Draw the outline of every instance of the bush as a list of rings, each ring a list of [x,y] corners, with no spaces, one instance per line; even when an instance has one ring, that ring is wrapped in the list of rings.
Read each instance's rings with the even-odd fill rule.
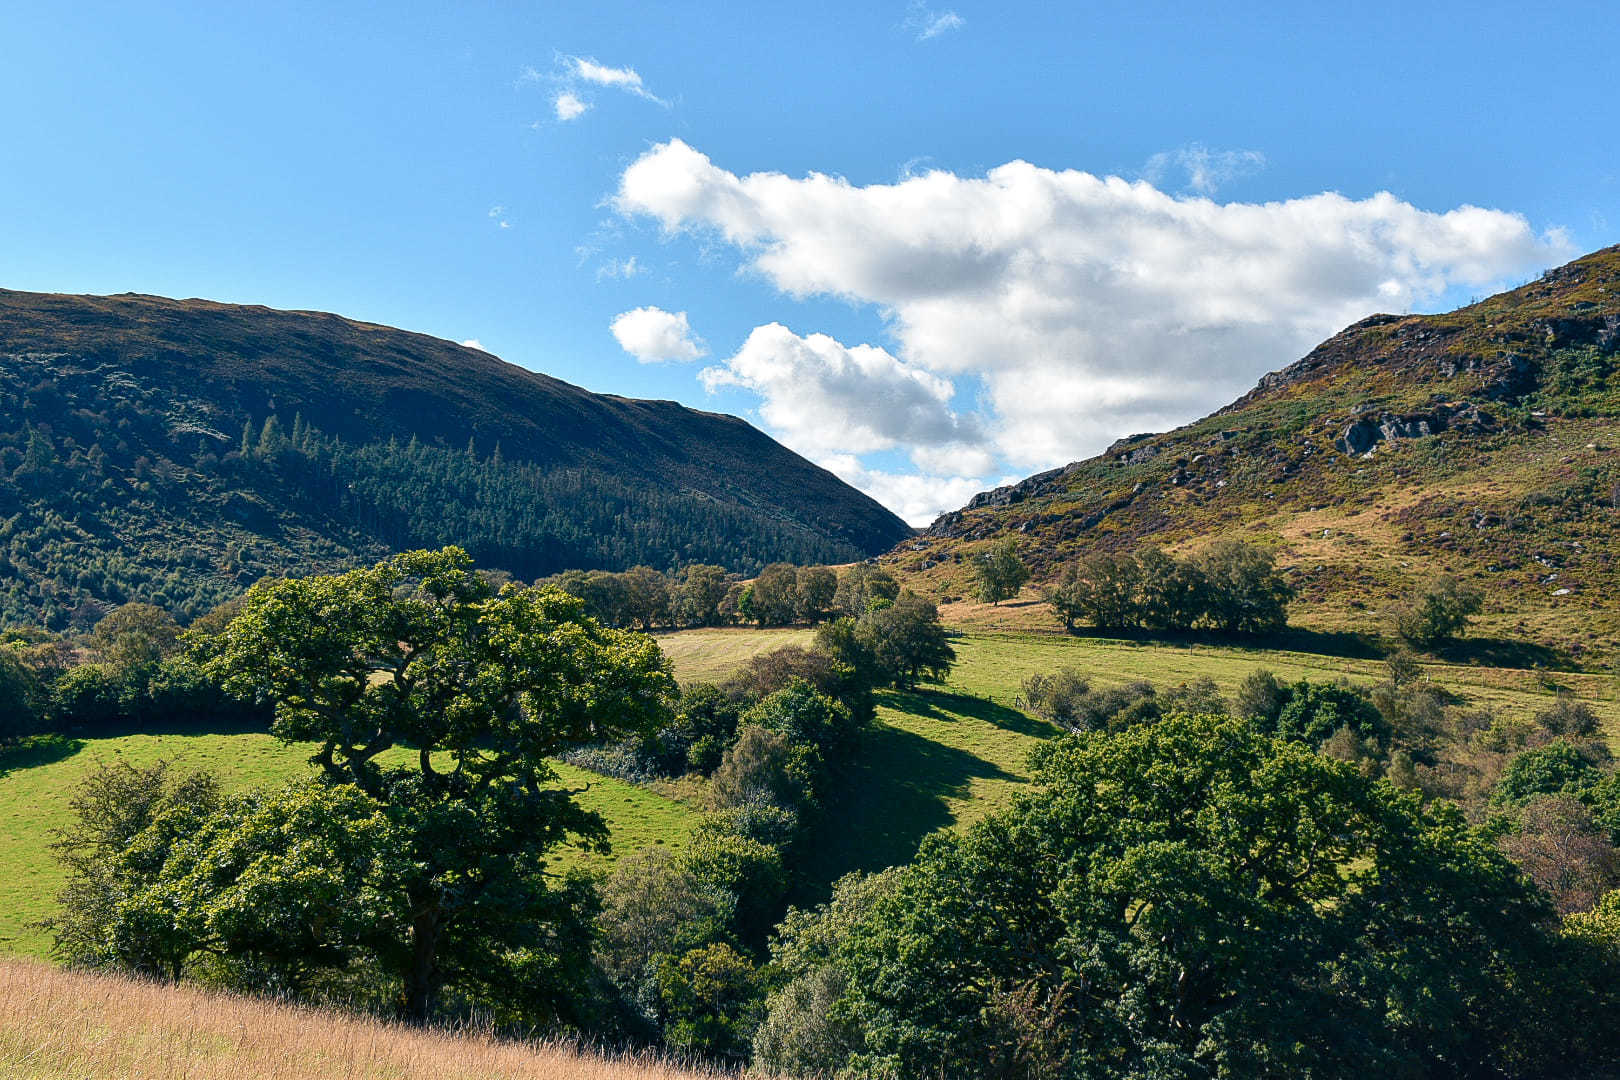
[[[1471,616],[1479,612],[1483,603],[1483,593],[1477,588],[1467,585],[1452,577],[1446,577],[1431,585],[1413,602],[1397,610],[1394,617],[1396,633],[1405,643],[1418,648],[1431,648],[1463,633]]]
[[[784,735],[754,725],[742,727],[736,742],[727,752],[711,780],[709,799],[711,808],[722,809],[763,800],[785,808],[797,807],[805,800],[809,778],[805,776],[805,753],[810,748],[794,747]]]
[[[1568,741],[1560,739],[1519,753],[1510,763],[1499,781],[1491,799],[1494,806],[1521,806],[1537,795],[1580,795],[1597,784],[1603,775],[1586,754]]]
[[[1023,681],[1021,689],[1021,703],[1038,716],[1072,730],[1078,726],[1079,711],[1091,688],[1088,681],[1076,668],[1064,668],[1050,675],[1032,675]]]
[[[1348,686],[1302,681],[1290,686],[1274,723],[1266,729],[1280,736],[1316,747],[1343,727],[1359,738],[1381,744],[1387,742],[1390,732],[1387,722],[1371,702]]]
[[[737,1061],[745,1061],[763,1005],[763,986],[752,964],[727,943],[713,943],[691,950],[678,958],[666,956],[658,971],[658,989],[666,1019],[665,1040],[678,1051]]]
[[[0,646],[0,746],[38,732],[43,728],[41,709],[42,690],[36,677],[20,660],[11,646]]]

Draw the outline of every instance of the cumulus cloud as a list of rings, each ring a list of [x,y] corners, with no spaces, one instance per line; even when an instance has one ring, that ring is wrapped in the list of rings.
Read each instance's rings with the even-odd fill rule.
[[[710,391],[726,385],[749,389],[762,396],[761,417],[795,448],[816,457],[837,453],[864,453],[895,448],[938,448],[981,441],[975,420],[958,416],[949,405],[955,390],[950,381],[896,358],[882,348],[869,345],[847,346],[824,334],[799,335],[778,323],[755,327],[740,349],[723,363],[703,370],[699,377]]]
[[[461,346],[474,349],[485,352],[490,352],[477,338],[465,339],[459,343]]]
[[[611,332],[623,349],[642,363],[669,362],[691,362],[708,354],[703,342],[692,334],[686,311],[672,313],[652,306],[627,311],[615,317],[610,326]]]
[[[580,98],[572,91],[562,91],[556,95],[553,102],[555,114],[558,120],[565,122],[573,120],[584,114],[592,106]]]
[[[1174,426],[1224,404],[1331,333],[1374,311],[1398,311],[1436,299],[1454,286],[1484,287],[1562,259],[1570,247],[1559,233],[1537,234],[1519,214],[1464,205],[1444,212],[1425,211],[1384,192],[1359,200],[1330,192],[1263,204],[1227,203],[1166,193],[1151,183],[1012,162],[975,177],[936,170],[891,183],[858,186],[833,175],[734,174],[678,139],[651,148],[623,172],[614,204],[622,214],[654,218],[670,235],[690,230],[732,246],[748,268],[791,297],[833,296],[880,309],[899,348],[875,365],[794,360],[817,335],[788,343],[779,327],[768,333],[795,371],[840,371],[836,397],[858,411],[846,425],[853,454],[879,437],[920,442],[908,425],[887,426],[858,405],[892,390],[901,375],[943,410],[950,380],[973,375],[979,382],[985,415],[956,419],[961,444],[975,446],[1022,472],[1049,467],[1096,452],[1119,435]],[[785,382],[732,358],[723,377],[762,393],[764,419],[796,448],[826,453],[828,442],[768,403],[791,400]],[[1205,165],[1202,183],[1218,183],[1219,162]]]
[[[903,24],[904,28],[914,33],[918,42],[925,41],[965,26],[965,20],[953,10],[937,11],[932,9],[922,0],[914,0],[909,6],[906,18]]]
[[[1194,144],[1155,154],[1147,161],[1143,174],[1150,183],[1161,186],[1173,175],[1179,173],[1185,177],[1185,189],[1201,195],[1211,195],[1220,187],[1232,181],[1260,172],[1267,164],[1264,154],[1256,150],[1211,150],[1201,144]]]

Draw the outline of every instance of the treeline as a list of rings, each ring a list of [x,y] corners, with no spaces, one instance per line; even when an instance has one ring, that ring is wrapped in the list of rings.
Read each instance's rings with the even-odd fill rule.
[[[1284,628],[1293,590],[1276,567],[1273,553],[1254,544],[1235,540],[1218,542],[1192,556],[1180,558],[1152,548],[1133,553],[1092,555],[1063,568],[1045,596],[1070,632],[1082,619],[1101,629],[1188,630],[1206,628],[1227,632],[1262,633]]]
[[[840,881],[829,904],[784,919],[771,953],[781,976],[755,1038],[756,1064],[766,1072],[801,1076],[930,1077],[1485,1076],[1612,1076],[1620,1042],[1610,1016],[1620,1001],[1620,891],[1565,920],[1484,830],[1469,828],[1449,804],[1431,804],[1249,719],[1179,712],[1110,731],[1068,736],[1045,744],[1034,757],[1034,788],[968,830],[933,834],[908,866]]]
[[[186,645],[206,639],[228,622],[236,606],[229,603],[183,630],[169,613],[151,604],[128,603],[107,614],[85,635],[56,635],[39,628],[17,628],[0,633],[0,745],[31,735],[131,733],[198,724],[233,727],[269,725],[269,710],[261,704],[230,693],[206,672]]]
[[[901,593],[900,583],[886,569],[860,562],[839,572],[828,566],[798,566],[778,561],[765,566],[752,581],[716,565],[692,564],[668,575],[643,565],[621,572],[571,570],[542,580],[581,599],[592,617],[612,626],[648,629],[717,626],[749,622],[765,628],[820,623],[835,616],[859,617],[872,608],[893,603]]]

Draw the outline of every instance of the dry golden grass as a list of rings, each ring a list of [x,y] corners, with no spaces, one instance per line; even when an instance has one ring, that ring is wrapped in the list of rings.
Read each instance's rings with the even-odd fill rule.
[[[500,1041],[479,1035],[410,1028],[324,1010],[298,1008],[185,988],[168,987],[121,978],[64,971],[34,960],[0,960],[0,1075],[10,1080],[233,1080],[274,1077],[278,1080],[631,1080],[693,1080],[722,1074],[694,1072],[654,1061],[604,1059],[560,1046]]]

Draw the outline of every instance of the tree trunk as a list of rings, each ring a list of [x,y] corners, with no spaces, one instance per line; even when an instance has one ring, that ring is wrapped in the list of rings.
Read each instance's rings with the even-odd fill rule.
[[[442,910],[437,903],[413,905],[418,912],[412,923],[411,936],[412,953],[410,966],[405,978],[405,1013],[411,1019],[420,1023],[428,1019],[438,980],[437,956]]]

